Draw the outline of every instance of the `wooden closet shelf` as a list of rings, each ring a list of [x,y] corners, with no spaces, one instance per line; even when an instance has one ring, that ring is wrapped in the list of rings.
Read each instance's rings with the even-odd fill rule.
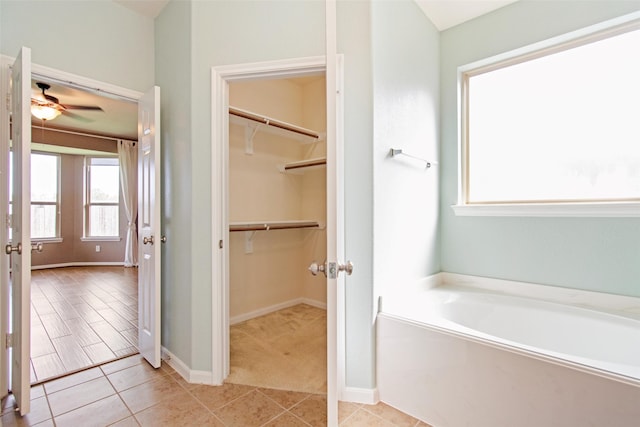
[[[229,225],[229,232],[244,231],[265,231],[274,230],[291,229],[314,228],[320,228],[320,225],[317,221],[294,220],[290,221],[264,221],[242,222],[231,222]]]
[[[308,129],[282,121],[275,119],[256,113],[238,108],[229,106],[229,114],[233,122],[244,125],[252,124],[264,125],[265,128],[277,134],[284,135],[302,142],[315,142],[324,140],[324,134]]]

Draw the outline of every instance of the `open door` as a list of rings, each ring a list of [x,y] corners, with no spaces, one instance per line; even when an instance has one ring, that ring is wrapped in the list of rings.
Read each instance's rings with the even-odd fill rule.
[[[139,100],[138,115],[138,197],[139,263],[138,282],[139,352],[155,369],[161,366],[161,318],[160,314],[161,294],[161,256],[160,245],[164,238],[160,236],[160,119],[160,88],[155,86]]]
[[[345,274],[338,274],[343,271],[350,275],[353,269],[350,262],[340,264],[345,261],[344,245],[343,166],[343,101],[342,56],[337,54],[337,17],[336,2],[332,0],[326,2],[325,28],[326,70],[327,142],[327,169],[326,178],[327,200],[327,251],[324,271],[327,278],[327,426],[338,426],[338,400],[344,386],[344,345],[344,294]]]
[[[11,328],[12,353],[11,372],[11,388],[21,415],[27,414],[30,410],[30,291],[31,269],[30,218],[30,152],[31,134],[30,111],[31,85],[31,50],[23,47],[13,65],[12,72],[12,150],[13,154],[12,177],[13,188],[12,193],[12,240],[5,246],[5,251],[11,258],[11,303],[12,307]]]

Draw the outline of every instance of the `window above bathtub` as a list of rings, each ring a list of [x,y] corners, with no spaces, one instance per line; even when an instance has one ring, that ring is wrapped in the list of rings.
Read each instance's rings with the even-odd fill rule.
[[[522,216],[640,216],[640,54],[640,15],[638,13],[459,68],[460,100],[460,146],[459,201],[453,208],[457,215]]]

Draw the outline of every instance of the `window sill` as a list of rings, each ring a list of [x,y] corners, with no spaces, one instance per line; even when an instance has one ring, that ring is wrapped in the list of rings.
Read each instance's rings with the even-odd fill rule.
[[[33,243],[41,243],[45,244],[54,243],[61,243],[63,242],[63,238],[59,237],[54,237],[56,238],[32,238],[29,240]]]
[[[116,236],[114,237],[109,237],[103,236],[105,237],[82,237],[80,240],[83,242],[113,242],[122,241],[121,237]]]
[[[640,217],[640,202],[603,202],[601,203],[561,203],[517,204],[471,204],[453,205],[451,206],[456,216],[484,216],[525,217]]]

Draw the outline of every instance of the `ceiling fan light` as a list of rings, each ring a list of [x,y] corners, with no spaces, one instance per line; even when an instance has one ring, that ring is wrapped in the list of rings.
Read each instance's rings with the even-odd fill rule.
[[[62,113],[57,109],[49,106],[37,105],[31,105],[31,111],[32,115],[39,119],[44,120],[52,120],[59,116]]]

